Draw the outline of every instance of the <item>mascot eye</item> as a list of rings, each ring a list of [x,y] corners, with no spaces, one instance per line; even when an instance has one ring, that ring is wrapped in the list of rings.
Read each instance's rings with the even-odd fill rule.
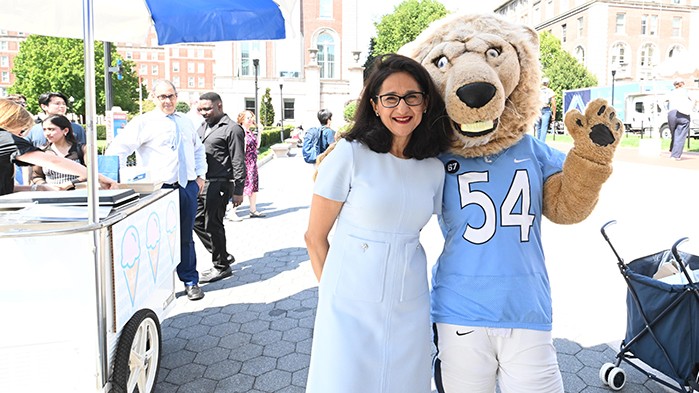
[[[435,63],[436,67],[441,69],[442,68],[446,67],[448,63],[448,60],[446,56],[442,56],[436,60]]]
[[[499,57],[500,53],[501,52],[497,49],[495,48],[491,48],[486,51],[486,53],[487,57],[491,58],[495,58]]]

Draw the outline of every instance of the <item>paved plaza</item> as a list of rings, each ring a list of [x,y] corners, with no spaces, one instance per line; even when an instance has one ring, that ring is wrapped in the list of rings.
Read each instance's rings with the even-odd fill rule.
[[[162,323],[162,359],[155,393],[261,392],[300,393],[305,391],[317,299],[317,285],[311,269],[303,238],[307,222],[311,197],[313,167],[302,160],[298,150],[292,148],[291,157],[269,159],[260,169],[260,191],[258,195],[258,210],[266,214],[265,218],[246,218],[240,222],[226,221],[228,249],[236,258],[232,277],[202,286],[206,294],[204,300],[191,302],[180,292],[173,308]],[[664,157],[646,159],[627,152],[629,159],[615,163],[615,173],[603,192],[599,207],[588,220],[575,226],[561,227],[545,221],[543,231],[554,296],[554,335],[566,392],[594,393],[611,391],[600,382],[597,372],[603,363],[613,361],[625,327],[625,285],[615,265],[616,260],[599,233],[600,224],[610,219],[619,219],[617,235],[623,248],[629,243],[627,233],[636,234],[643,219],[637,212],[622,213],[617,198],[637,191],[644,195],[631,195],[623,205],[633,209],[645,206],[662,208],[663,215],[672,213],[672,206],[645,201],[656,196],[644,190],[635,191],[632,187],[642,187],[649,173],[667,179],[669,170],[681,179],[691,175],[696,180],[699,157],[687,154],[687,160],[675,163]],[[628,383],[622,392],[663,392],[667,391],[641,373],[626,365]],[[430,263],[434,262],[441,248],[441,236],[434,218],[423,231],[422,241]],[[211,267],[210,254],[197,242],[198,268],[200,272]],[[691,236],[690,227],[675,227],[665,235],[669,239],[676,235]],[[629,258],[641,256],[639,247],[628,246]],[[237,212],[242,218],[247,212],[247,199]],[[658,240],[664,248],[666,239],[647,233],[650,239]],[[694,218],[682,217],[683,222]]]

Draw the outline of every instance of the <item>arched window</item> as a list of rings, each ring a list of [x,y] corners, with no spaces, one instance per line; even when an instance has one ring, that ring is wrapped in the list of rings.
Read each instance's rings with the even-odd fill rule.
[[[655,44],[647,43],[642,45],[639,58],[640,63],[639,74],[639,79],[647,80],[652,78],[653,68],[659,64],[659,54]]]
[[[629,64],[627,45],[623,43],[617,43],[612,47],[611,56],[611,64],[614,65],[619,66],[622,64]]]
[[[684,52],[684,48],[680,45],[674,45],[669,49],[668,54],[668,58],[672,59],[678,57]]]
[[[257,58],[261,60],[260,57],[263,52],[260,41],[244,41],[239,43],[240,52],[239,53],[239,61],[238,76],[254,76],[254,72],[253,59]],[[262,74],[261,70],[258,68],[258,75]],[[259,61],[260,66],[265,63],[263,61]]]
[[[335,79],[335,66],[336,62],[335,55],[335,42],[332,36],[327,33],[321,33],[318,38],[317,43],[318,52],[317,55],[317,61],[320,68],[320,79]]]
[[[582,46],[578,46],[575,48],[574,55],[574,56],[580,64],[585,65],[585,57],[584,48],[583,50]]]

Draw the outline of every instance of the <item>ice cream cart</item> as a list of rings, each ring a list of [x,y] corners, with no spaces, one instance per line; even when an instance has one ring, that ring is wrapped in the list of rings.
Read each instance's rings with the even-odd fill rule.
[[[0,327],[0,392],[134,392],[151,392],[156,380],[161,352],[161,322],[175,299],[176,266],[179,262],[179,201],[177,192],[162,189],[117,207],[100,206],[100,221],[91,225],[84,220],[70,221],[70,215],[85,216],[84,207],[58,204],[31,204],[28,209],[16,210],[12,207],[21,207],[17,199],[0,200],[0,253],[6,280],[0,287],[0,309],[4,317]],[[103,194],[112,190],[100,190],[100,204]],[[72,192],[64,192],[67,199]]]

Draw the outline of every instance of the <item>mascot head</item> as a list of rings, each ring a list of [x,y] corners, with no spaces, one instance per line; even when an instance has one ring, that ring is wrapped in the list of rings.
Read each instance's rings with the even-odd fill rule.
[[[494,15],[453,15],[434,22],[412,42],[405,45],[399,52],[418,61],[428,70],[444,99],[455,137],[451,149],[453,153],[468,157],[477,157],[496,153],[516,143],[531,129],[540,112],[539,94],[540,74],[538,35],[534,30],[525,26],[514,24]]]

